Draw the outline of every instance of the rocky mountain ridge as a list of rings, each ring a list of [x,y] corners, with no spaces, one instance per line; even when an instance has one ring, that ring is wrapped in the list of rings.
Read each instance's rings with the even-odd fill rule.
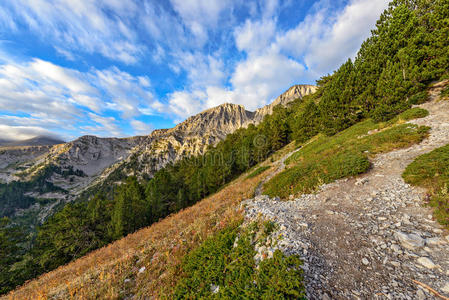
[[[272,113],[274,105],[285,105],[294,100],[315,91],[315,87],[308,85],[295,85],[282,94],[272,103],[254,112],[248,111],[241,105],[226,103],[206,110],[189,118],[170,129],[159,129],[146,136],[140,136],[125,138],[102,138],[94,136],[83,136],[70,142],[44,148],[38,147],[15,148],[14,152],[7,150],[0,153],[0,180],[4,182],[10,182],[14,180],[31,180],[40,170],[56,165],[62,172],[54,172],[46,179],[67,192],[59,194],[51,193],[51,198],[71,200],[92,184],[100,183],[108,177],[116,168],[122,168],[126,174],[150,177],[158,170],[170,163],[187,156],[203,154],[211,145],[215,145],[229,134],[240,128],[259,123],[265,115]],[[46,195],[36,195],[32,196],[45,199]]]
[[[18,140],[16,141],[4,139],[0,139],[0,147],[6,147],[27,146],[49,146],[66,143],[63,140],[56,138],[48,136],[37,136],[32,138],[24,140]]]

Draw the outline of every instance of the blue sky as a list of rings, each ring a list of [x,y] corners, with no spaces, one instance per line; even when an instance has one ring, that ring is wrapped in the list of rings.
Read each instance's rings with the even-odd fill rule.
[[[87,134],[102,136],[126,136],[148,134],[154,129],[171,127],[191,115],[225,102],[241,104],[251,111],[268,103],[293,84],[312,83],[321,76],[331,72],[349,57],[354,57],[363,40],[367,37],[381,13],[388,5],[388,0],[321,0],[317,1],[271,0],[259,1],[237,0],[171,0],[163,1],[135,0],[131,1],[115,0],[5,0],[0,3],[0,139],[23,139],[42,134],[53,134],[68,140]]]

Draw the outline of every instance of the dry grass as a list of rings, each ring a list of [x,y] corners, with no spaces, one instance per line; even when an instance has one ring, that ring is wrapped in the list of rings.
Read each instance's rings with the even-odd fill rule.
[[[29,282],[7,295],[3,299],[46,299],[50,298],[67,299],[89,299],[98,298],[117,299],[132,295],[139,299],[147,298],[153,296],[160,298],[163,293],[175,285],[178,279],[180,262],[185,255],[207,237],[228,225],[241,219],[243,214],[236,208],[241,200],[251,197],[258,182],[270,172],[268,170],[254,178],[246,179],[243,175],[217,193],[178,213],[170,216],[152,225],[70,263]]]

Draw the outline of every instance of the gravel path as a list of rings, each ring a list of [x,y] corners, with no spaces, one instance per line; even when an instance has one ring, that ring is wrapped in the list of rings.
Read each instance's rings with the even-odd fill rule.
[[[357,178],[346,179],[322,186],[318,193],[305,195],[291,201],[280,201],[261,194],[244,202],[247,219],[255,219],[261,214],[279,224],[279,229],[273,236],[283,236],[275,247],[288,254],[299,254],[303,259],[309,299],[432,299],[436,298],[426,288],[422,288],[417,282],[426,284],[445,296],[449,296],[449,232],[443,230],[441,226],[432,220],[431,210],[421,206],[426,193],[423,189],[412,187],[404,182],[401,175],[406,166],[418,156],[449,143],[449,101],[435,101],[441,87],[434,87],[431,91],[432,101],[419,106],[431,112],[428,117],[412,121],[415,124],[431,126],[430,136],[420,144],[377,156],[373,161],[373,167],[371,171]],[[262,251],[274,251],[265,246]]]

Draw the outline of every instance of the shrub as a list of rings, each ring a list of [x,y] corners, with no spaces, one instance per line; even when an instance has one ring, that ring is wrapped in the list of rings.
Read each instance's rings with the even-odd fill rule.
[[[408,101],[410,103],[408,104],[415,105],[424,103],[428,100],[428,96],[427,91],[423,91],[418,93],[410,97]]]
[[[449,228],[449,193],[448,189],[449,183],[449,144],[447,145],[436,149],[429,153],[420,156],[407,167],[402,175],[405,181],[410,184],[427,188],[429,191],[430,196],[429,205],[435,208],[434,213],[435,217],[440,223]]]
[[[249,179],[255,177],[260,174],[269,169],[271,167],[269,166],[262,166],[260,167],[259,167],[248,175],[246,178],[247,179]]]
[[[274,228],[274,223],[268,222],[262,224],[254,223],[243,229],[235,225],[227,228],[209,238],[198,247],[187,255],[182,263],[181,270],[183,277],[175,287],[173,299],[196,299],[200,298],[217,299],[305,299],[305,290],[300,259],[296,256],[286,256],[278,250],[274,252],[273,257],[261,261],[258,269],[254,259],[255,253],[254,246],[256,234],[259,230],[263,231],[261,242],[265,242],[267,236]]]

